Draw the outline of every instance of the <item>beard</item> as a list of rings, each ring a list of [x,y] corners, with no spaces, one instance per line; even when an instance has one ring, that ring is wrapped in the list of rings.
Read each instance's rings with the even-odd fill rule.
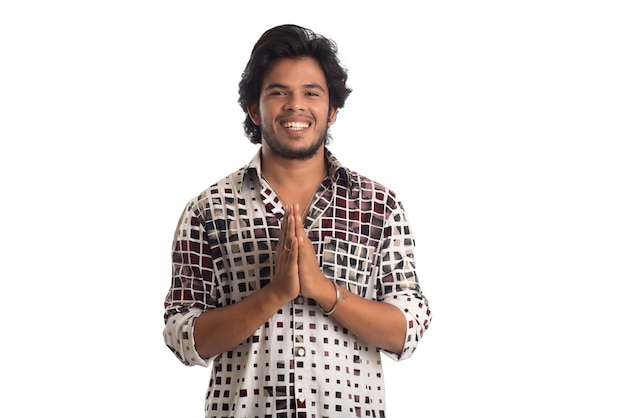
[[[316,141],[306,148],[297,148],[295,149],[284,145],[270,132],[261,125],[261,136],[273,154],[280,157],[288,159],[301,160],[311,159],[326,142],[328,137],[328,127],[323,132],[322,131]]]

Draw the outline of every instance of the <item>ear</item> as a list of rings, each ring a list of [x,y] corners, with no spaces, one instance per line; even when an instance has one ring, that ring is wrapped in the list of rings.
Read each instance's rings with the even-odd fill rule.
[[[336,106],[332,106],[330,109],[328,117],[328,122],[327,126],[330,127],[335,122],[338,111],[338,109]]]
[[[246,105],[247,112],[251,119],[255,125],[260,126],[260,117],[258,109],[258,104],[256,103],[252,103],[254,104],[250,104]]]

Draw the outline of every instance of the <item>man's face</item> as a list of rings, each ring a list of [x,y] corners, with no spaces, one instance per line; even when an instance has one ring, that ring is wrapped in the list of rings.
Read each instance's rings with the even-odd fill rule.
[[[286,57],[277,61],[266,73],[261,89],[259,103],[247,107],[252,121],[261,128],[263,152],[269,152],[277,156],[292,159],[307,159],[319,152],[326,139],[327,130],[334,121],[337,108],[331,108],[327,84],[324,74],[317,61],[309,57],[292,59]]]

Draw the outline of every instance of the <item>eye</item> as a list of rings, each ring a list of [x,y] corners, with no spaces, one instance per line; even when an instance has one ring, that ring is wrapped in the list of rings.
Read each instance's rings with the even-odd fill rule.
[[[270,92],[271,97],[272,96],[283,96],[287,94],[283,91],[277,90]]]
[[[314,97],[318,97],[320,95],[316,92],[314,91],[310,91],[305,93],[306,96]]]

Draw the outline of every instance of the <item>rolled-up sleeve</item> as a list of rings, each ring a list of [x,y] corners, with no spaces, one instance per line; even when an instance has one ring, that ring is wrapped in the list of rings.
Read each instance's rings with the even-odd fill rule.
[[[432,317],[427,298],[422,293],[416,271],[416,266],[414,252],[415,245],[410,224],[402,207],[399,203],[388,219],[381,245],[381,261],[379,267],[379,273],[378,300],[396,306],[404,315],[406,322],[406,329],[404,346],[400,355],[386,351],[382,351],[391,358],[397,361],[403,360],[412,356],[416,349],[419,341],[428,327]]]
[[[181,215],[174,236],[172,247],[172,274],[171,285],[164,302],[165,311],[164,318],[165,324],[163,335],[165,343],[182,363],[189,366],[198,365],[207,366],[209,361],[200,357],[195,348],[193,336],[193,327],[196,319],[204,311],[215,307],[214,286],[214,277],[210,247],[206,236],[204,215],[197,201],[191,201]]]
[[[203,311],[193,309],[184,314],[179,313],[172,315],[167,319],[163,333],[165,343],[181,362],[188,366],[201,365],[199,366],[207,367],[209,363],[208,359],[203,359],[197,352],[195,348],[195,343],[193,337],[193,326],[196,319]]]

